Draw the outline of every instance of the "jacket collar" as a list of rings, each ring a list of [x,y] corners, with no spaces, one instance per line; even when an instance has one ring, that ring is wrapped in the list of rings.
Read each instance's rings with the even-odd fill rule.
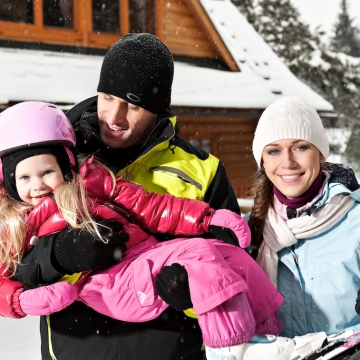
[[[88,154],[96,151],[97,157],[101,157],[101,160],[107,162],[109,167],[113,167],[117,170],[122,168],[154,149],[158,151],[165,147],[169,147],[169,141],[180,131],[174,113],[169,109],[164,113],[158,116],[155,127],[144,144],[127,149],[122,149],[118,150],[107,147],[102,141],[100,137],[99,122],[97,114],[97,95],[82,102],[69,111],[67,115],[74,127],[77,138],[77,145],[79,152],[83,152]]]
[[[324,169],[329,175],[326,181],[324,189],[323,195],[318,202],[314,205],[318,208],[328,203],[335,195],[341,194],[349,196],[353,198],[358,202],[360,202],[360,186],[357,180],[354,172],[351,167],[347,166],[343,164],[339,164],[325,163]]]

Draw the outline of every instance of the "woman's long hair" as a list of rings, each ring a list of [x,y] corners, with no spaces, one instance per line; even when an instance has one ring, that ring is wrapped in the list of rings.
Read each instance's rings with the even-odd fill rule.
[[[263,234],[265,223],[267,216],[269,207],[273,207],[274,201],[274,197],[273,184],[266,175],[265,170],[261,163],[261,168],[255,173],[253,183],[253,187],[251,194],[254,199],[254,204],[252,208],[248,223],[251,231],[252,244],[254,257],[256,258],[257,252],[262,243],[263,239]],[[320,170],[329,170],[329,165],[326,163],[320,163]]]
[[[25,241],[27,233],[26,213],[34,206],[22,203],[11,198],[6,195],[4,187],[1,184],[0,191],[0,222],[0,275],[9,277],[13,276],[25,250],[26,246]],[[61,184],[54,191],[54,195],[56,203],[66,222],[73,228],[86,230],[102,241],[106,241],[101,236],[98,225],[93,219],[91,215],[93,206],[91,199],[87,196],[85,184],[79,174],[74,174],[72,179]],[[113,172],[101,163],[97,163],[108,171],[113,180],[113,192],[115,187],[115,176]],[[79,157],[79,164],[83,163],[87,159]]]
[[[258,250],[262,243],[263,239],[263,232],[268,212],[269,207],[273,206],[273,197],[274,199],[273,185],[267,176],[262,165],[261,168],[257,171],[253,177],[253,188],[252,193],[254,200],[254,204],[252,208],[248,223],[251,231],[251,235],[253,252],[255,258]]]

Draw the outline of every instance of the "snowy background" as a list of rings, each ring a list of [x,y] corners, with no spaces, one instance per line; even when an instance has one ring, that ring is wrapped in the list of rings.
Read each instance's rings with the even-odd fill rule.
[[[337,22],[341,7],[341,0],[291,0],[292,4],[297,7],[302,16],[304,22],[310,25],[310,29],[313,30],[320,25],[320,29],[326,32],[324,39],[328,40],[333,34],[333,28],[335,23]],[[348,12],[350,16],[354,20],[353,24],[360,28],[360,0],[347,0],[348,8]]]
[[[19,320],[16,319],[0,318],[0,360],[41,360],[40,343],[39,318],[37,317],[28,316]]]
[[[40,360],[40,351],[39,318],[29,316],[20,320],[0,318],[0,360]],[[329,34],[331,31],[339,13],[341,0],[291,0],[299,9],[305,22],[309,24],[313,29],[321,24],[321,28]],[[188,74],[189,70],[195,71],[180,63],[177,67],[178,76],[175,80],[178,84],[178,91],[174,93],[174,98],[177,104],[181,104],[184,100],[187,104],[189,97],[197,98],[197,102],[207,98],[206,92],[216,93],[218,91],[224,95],[225,91],[228,99],[232,91],[225,84],[224,79],[216,78],[216,82],[218,86],[211,89],[204,87],[204,82],[200,82],[201,85],[198,90],[197,94],[186,94],[186,92],[181,92],[183,88],[181,82],[183,72]],[[360,25],[360,0],[348,0],[348,10],[351,17],[355,19],[355,24]],[[23,73],[21,66],[17,72],[17,78],[11,78],[12,82],[18,82],[23,83],[27,81],[36,85],[36,73]],[[215,73],[205,69],[202,75],[204,79],[214,79]],[[271,86],[269,90],[273,90],[284,84],[273,82],[265,82]],[[98,73],[101,59],[98,61],[95,56],[92,65]],[[74,76],[71,76],[74,85],[77,80],[76,70],[80,70],[74,67]],[[2,61],[10,62],[9,58],[5,59],[4,52],[0,56],[0,66]],[[248,104],[249,100],[237,94],[237,102],[241,99]],[[248,89],[251,83],[246,83],[244,94],[248,93]],[[236,80],[240,81],[241,76],[251,76],[243,72]],[[41,89],[37,88],[36,91],[48,91],[48,86]],[[94,88],[96,87],[97,79],[92,79]],[[94,91],[88,88],[89,96],[93,95]],[[25,63],[29,64],[28,59],[23,59]],[[320,99],[315,96],[315,100],[322,102]],[[219,101],[223,102],[225,100],[218,97]],[[6,54],[11,57],[11,51]],[[285,71],[286,76],[292,77]],[[66,79],[66,80],[71,87],[71,83]],[[53,84],[50,88],[54,91]],[[80,101],[86,96],[81,96]],[[72,90],[70,87],[69,92],[71,94]],[[267,97],[266,101],[272,100]],[[283,89],[286,89],[285,84]],[[67,63],[66,60],[63,65]],[[82,67],[84,70],[84,63]],[[296,83],[293,84],[300,86]]]

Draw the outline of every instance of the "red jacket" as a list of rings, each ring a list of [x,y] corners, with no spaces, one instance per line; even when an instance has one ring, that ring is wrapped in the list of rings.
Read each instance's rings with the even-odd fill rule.
[[[122,223],[129,236],[129,241],[125,244],[129,248],[135,246],[146,239],[149,235],[143,229],[153,233],[166,233],[185,236],[203,234],[209,231],[209,226],[214,210],[205,202],[183,198],[179,198],[166,194],[149,193],[139,185],[117,178],[115,189],[112,193],[113,181],[107,170],[90,159],[89,159],[80,167],[80,174],[85,184],[90,208],[92,209],[92,216],[96,219],[113,219]],[[25,251],[31,248],[30,240],[35,236],[40,237],[64,230],[67,226],[55,202],[48,196],[26,214],[28,227]],[[19,305],[19,295],[24,288],[24,284],[4,277],[0,277],[0,316],[5,317],[20,318],[25,316]]]

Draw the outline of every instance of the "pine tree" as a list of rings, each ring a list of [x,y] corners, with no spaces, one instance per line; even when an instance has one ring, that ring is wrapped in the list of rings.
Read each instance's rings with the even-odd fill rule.
[[[334,52],[341,52],[348,55],[355,57],[360,57],[360,42],[359,29],[353,25],[353,19],[351,19],[348,13],[346,0],[342,0],[341,6],[342,10],[338,17],[338,21],[335,25],[334,30],[335,36],[331,40],[331,47]]]
[[[307,24],[299,20],[300,15],[296,8],[291,4],[290,0],[232,0],[258,32],[295,75],[333,104],[335,111],[338,115],[337,126],[345,126],[353,129],[352,134],[346,153],[349,162],[360,175],[360,131],[355,130],[360,127],[360,60],[342,53],[329,51],[327,46],[321,40],[323,33],[316,29],[313,33]]]

